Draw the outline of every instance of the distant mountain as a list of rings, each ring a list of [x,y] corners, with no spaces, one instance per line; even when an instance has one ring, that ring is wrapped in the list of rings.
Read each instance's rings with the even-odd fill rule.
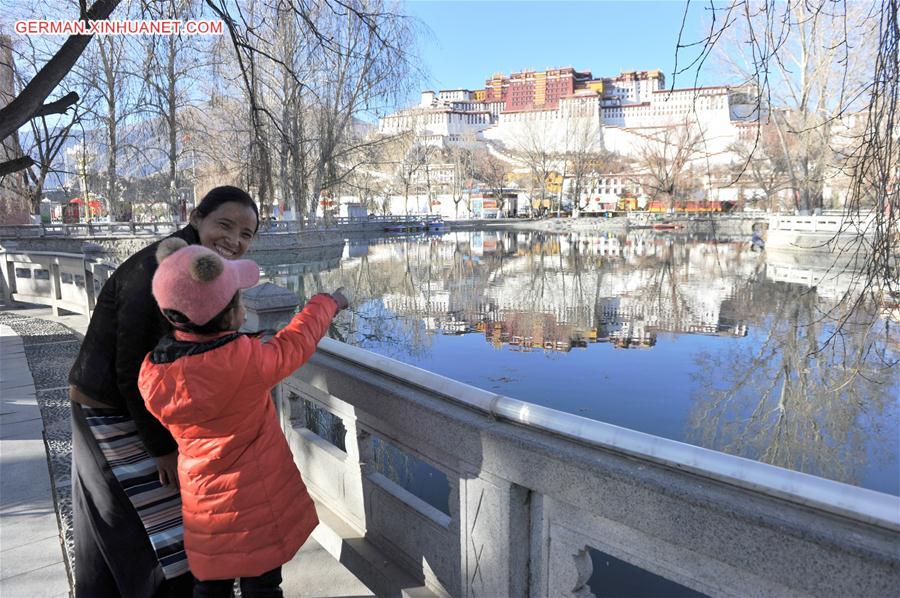
[[[139,179],[162,173],[168,172],[168,158],[164,148],[167,144],[166,134],[159,117],[120,127],[118,144],[120,148],[116,166],[118,176],[127,179]],[[64,186],[68,171],[70,180],[75,172],[74,154],[83,141],[91,160],[88,172],[101,173],[106,170],[108,147],[105,130],[99,129],[72,130],[63,145],[53,164],[53,169],[48,175],[44,188],[55,189]],[[38,153],[34,147],[34,135],[30,132],[20,133],[20,141],[23,151],[34,158],[38,159]],[[182,156],[178,163],[178,169],[190,168],[192,157],[188,154]]]
[[[133,181],[157,175],[167,175],[169,167],[166,149],[168,142],[167,135],[160,118],[153,118],[119,127],[119,153],[116,167],[119,178]],[[78,148],[83,141],[92,160],[88,170],[95,175],[106,171],[108,148],[104,129],[72,130],[56,158],[44,186],[47,191],[77,185],[74,179],[76,169],[75,158]],[[214,123],[210,111],[198,108],[191,108],[181,118],[192,123],[197,130],[217,131],[218,127]],[[196,159],[198,168],[203,167],[208,160],[203,157],[203,152],[191,152],[188,148],[179,159],[177,169],[183,170],[195,167],[192,160]],[[350,128],[354,137],[366,137],[375,131],[376,125],[354,117]],[[33,146],[34,140],[32,132],[20,133],[20,140],[24,151],[37,160],[38,153]],[[206,144],[207,135],[197,132],[193,143]],[[179,139],[179,144],[182,148],[192,142],[188,139]]]

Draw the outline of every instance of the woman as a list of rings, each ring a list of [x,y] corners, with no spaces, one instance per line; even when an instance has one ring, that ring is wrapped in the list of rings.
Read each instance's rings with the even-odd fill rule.
[[[177,486],[177,451],[174,439],[147,410],[136,383],[142,360],[169,329],[151,293],[151,283],[156,267],[156,242],[133,255],[114,272],[99,294],[87,333],[69,375],[73,425],[72,473],[75,552],[75,594],[77,598],[191,596],[192,581],[183,548],[180,498]],[[191,213],[189,225],[171,235],[191,244],[202,244],[227,259],[238,259],[246,252],[259,226],[258,208],[246,191],[225,185],[211,190]]]

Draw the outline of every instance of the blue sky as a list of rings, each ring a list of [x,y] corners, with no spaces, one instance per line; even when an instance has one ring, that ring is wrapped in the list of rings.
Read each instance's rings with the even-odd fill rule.
[[[662,69],[666,75],[667,85],[671,85],[675,47],[686,4],[685,0],[649,1],[566,1],[406,0],[406,10],[429,28],[421,42],[422,60],[430,75],[422,89],[473,88],[483,87],[485,79],[495,72],[508,73],[526,68],[540,70],[549,67],[572,66],[580,70],[589,70],[596,76],[610,76],[624,70]],[[686,26],[686,34],[693,42],[700,34],[708,3],[694,0]],[[675,84],[679,87],[693,87],[693,73],[680,75]],[[706,67],[700,84],[722,83]]]

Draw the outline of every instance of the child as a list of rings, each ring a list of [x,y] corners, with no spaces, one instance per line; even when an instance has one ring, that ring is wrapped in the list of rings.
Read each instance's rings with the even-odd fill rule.
[[[281,566],[291,559],[318,523],[315,510],[277,421],[269,390],[310,358],[336,312],[348,305],[342,293],[315,295],[289,325],[264,344],[254,336],[236,332],[245,319],[239,291],[254,286],[260,277],[257,264],[249,260],[225,260],[201,245],[188,246],[174,238],[161,244],[157,253],[159,265],[152,282],[152,293],[175,332],[163,338],[142,364],[138,385],[149,410],[171,433],[179,445],[178,476],[182,494],[185,547],[190,568],[197,581],[193,596],[230,596],[234,578],[240,577],[244,596],[281,596]]]

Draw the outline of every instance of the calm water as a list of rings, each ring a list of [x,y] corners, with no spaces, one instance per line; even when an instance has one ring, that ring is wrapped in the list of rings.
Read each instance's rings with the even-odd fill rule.
[[[355,310],[341,315],[331,333],[336,338],[482,388],[609,423],[893,494],[900,494],[900,408],[897,360],[899,314],[870,301],[849,312],[853,272],[825,274],[830,264],[750,251],[748,242],[657,236],[649,232],[620,236],[487,232],[462,232],[442,235],[351,241],[343,247],[304,255],[257,256],[271,281],[294,290],[303,298],[344,285],[355,297]]]

